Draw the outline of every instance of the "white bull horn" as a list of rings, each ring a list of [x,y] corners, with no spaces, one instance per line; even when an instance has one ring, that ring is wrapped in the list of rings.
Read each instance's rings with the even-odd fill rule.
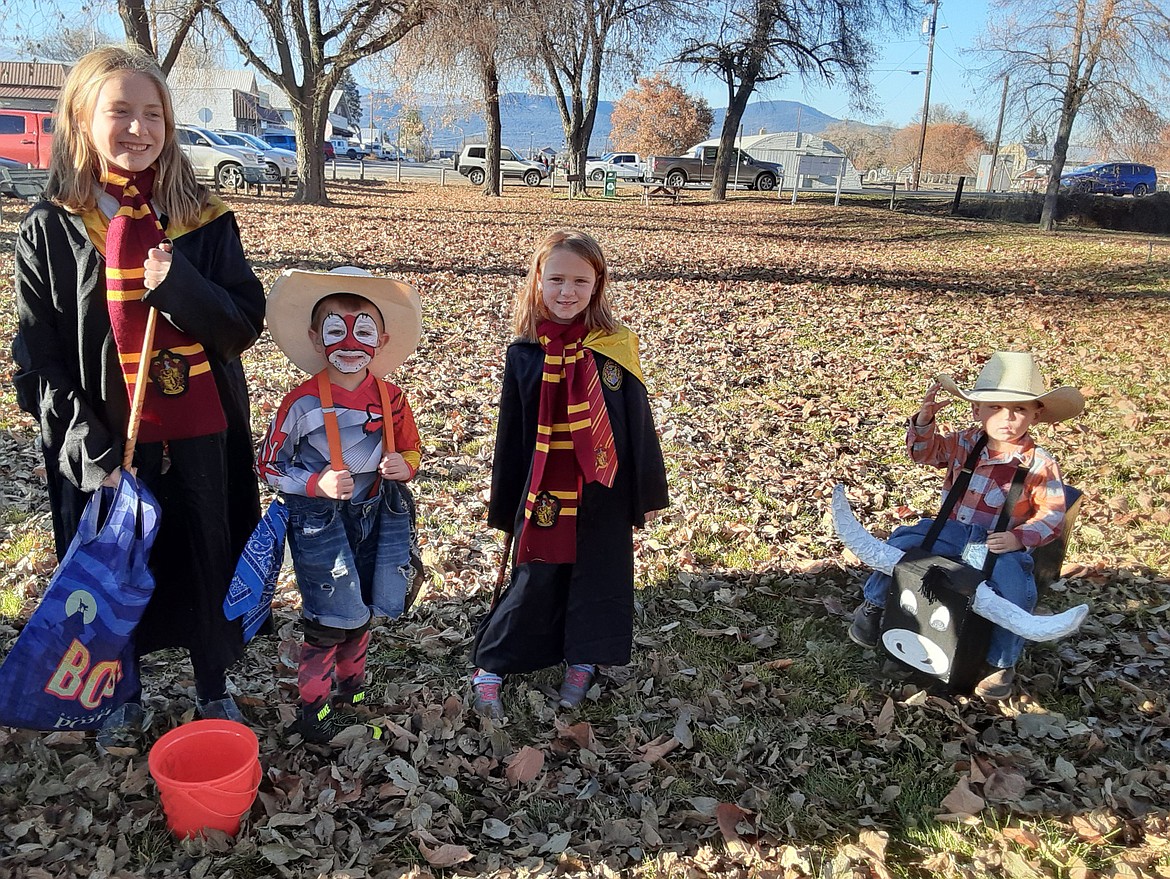
[[[903,557],[905,552],[871,535],[854,515],[845,494],[844,486],[838,483],[834,488],[831,503],[831,511],[834,528],[844,545],[866,565],[889,576],[893,575],[894,568]]]
[[[1087,617],[1089,606],[1082,604],[1056,615],[1040,616],[1029,613],[998,595],[987,583],[983,581],[977,588],[972,607],[973,611],[993,623],[1030,641],[1044,641],[1055,640],[1068,636],[1078,629]],[[894,568],[901,560],[905,553],[868,533],[853,514],[845,494],[844,486],[838,484],[834,488],[831,504],[831,510],[834,527],[845,546],[866,565],[892,577]]]
[[[1059,614],[1048,616],[1034,615],[1013,604],[994,592],[987,583],[983,581],[977,588],[972,607],[973,611],[993,623],[1030,641],[1047,641],[1058,640],[1074,633],[1086,619],[1089,609],[1087,604],[1078,605]]]

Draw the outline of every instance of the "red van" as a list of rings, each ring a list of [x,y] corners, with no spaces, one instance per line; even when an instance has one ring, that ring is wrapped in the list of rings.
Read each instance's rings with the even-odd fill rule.
[[[0,156],[37,168],[47,168],[49,164],[54,121],[52,112],[0,108]]]

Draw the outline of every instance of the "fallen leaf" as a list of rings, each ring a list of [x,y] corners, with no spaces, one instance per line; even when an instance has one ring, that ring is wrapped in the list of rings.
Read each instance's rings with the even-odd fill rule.
[[[507,759],[505,774],[509,782],[513,784],[524,784],[532,781],[539,775],[543,767],[545,758],[543,751],[526,745],[518,752]]]
[[[451,867],[472,859],[474,856],[466,846],[451,844],[442,844],[435,848],[430,848],[420,840],[417,845],[429,865],[442,868]]]
[[[971,790],[967,776],[961,776],[951,792],[940,802],[945,815],[963,817],[976,815],[985,807],[985,801]]]

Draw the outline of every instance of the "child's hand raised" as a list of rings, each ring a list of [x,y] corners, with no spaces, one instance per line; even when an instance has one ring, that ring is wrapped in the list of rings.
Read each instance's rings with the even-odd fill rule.
[[[928,388],[920,407],[914,418],[915,424],[920,427],[925,427],[933,421],[937,412],[949,405],[954,399],[948,394],[939,399],[938,395],[942,388],[941,383],[933,382]]]
[[[347,500],[352,496],[354,485],[354,480],[349,470],[335,470],[329,468],[321,473],[316,486],[316,491],[321,496],[337,500]]]
[[[410,469],[401,454],[396,452],[392,452],[385,455],[379,465],[379,473],[385,479],[393,481],[407,481],[411,475]]]
[[[152,290],[157,288],[166,277],[169,272],[172,261],[171,251],[173,247],[169,239],[165,239],[155,248],[151,248],[144,263],[144,284],[146,288]]]

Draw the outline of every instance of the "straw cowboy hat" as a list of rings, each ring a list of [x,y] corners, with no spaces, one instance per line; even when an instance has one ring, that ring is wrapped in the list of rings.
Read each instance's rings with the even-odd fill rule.
[[[316,374],[326,367],[325,357],[316,351],[308,335],[313,308],[322,298],[339,293],[352,293],[363,297],[379,308],[389,340],[375,355],[368,368],[376,375],[383,378],[401,365],[417,347],[421,334],[421,303],[417,290],[407,283],[373,275],[354,266],[343,266],[326,273],[286,269],[273,285],[267,297],[266,318],[271,337],[296,366],[308,373]]]
[[[973,403],[996,403],[1034,401],[1041,403],[1043,407],[1038,417],[1039,422],[1055,423],[1078,415],[1084,408],[1084,399],[1079,390],[1065,385],[1049,391],[1031,353],[1013,352],[995,352],[983,367],[973,388],[968,391],[961,390],[950,375],[939,375],[936,380],[948,392]]]

